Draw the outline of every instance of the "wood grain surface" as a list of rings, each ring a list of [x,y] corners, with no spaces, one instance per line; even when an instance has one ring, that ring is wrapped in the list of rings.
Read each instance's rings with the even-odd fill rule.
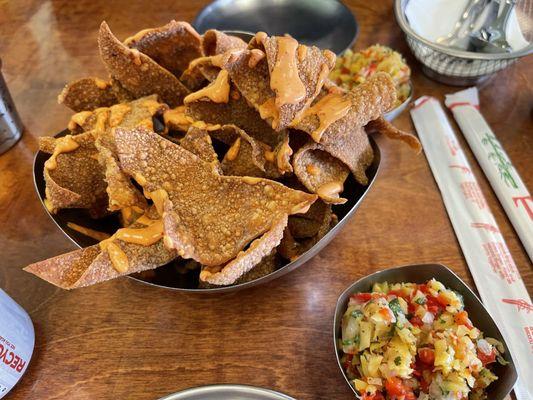
[[[57,104],[56,95],[68,80],[91,75],[106,76],[99,58],[96,41],[97,28],[104,18],[121,39],[141,29],[165,24],[171,19],[191,21],[207,1],[116,1],[92,0],[58,1],[0,1],[0,53],[5,77],[26,128],[23,139],[0,159],[0,286],[29,312],[36,328],[36,348],[27,372],[8,399],[152,399],[193,386],[218,383],[238,383],[256,385],[281,391],[300,399],[353,399],[336,365],[332,337],[332,320],[335,301],[344,288],[362,276],[381,269],[405,264],[432,262],[447,264],[472,286],[472,281],[424,154],[417,156],[406,147],[378,136],[383,160],[378,180],[354,217],[328,247],[303,267],[261,287],[225,295],[209,296],[184,295],[155,288],[124,278],[80,290],[63,291],[21,270],[27,264],[74,249],[74,245],[57,229],[40,204],[33,187],[32,163],[39,136],[53,134],[65,128],[71,111]],[[481,87],[481,109],[528,187],[533,190],[532,78],[533,58],[525,59],[498,74]],[[346,1],[357,17],[360,28],[356,49],[380,42],[402,51],[413,68],[415,97],[426,94],[442,99],[444,94],[458,89],[435,83],[422,74],[393,18],[392,1],[360,1]],[[533,289],[533,275],[530,263],[512,227],[461,135],[460,140],[529,290]],[[394,122],[404,130],[414,130],[407,112]]]

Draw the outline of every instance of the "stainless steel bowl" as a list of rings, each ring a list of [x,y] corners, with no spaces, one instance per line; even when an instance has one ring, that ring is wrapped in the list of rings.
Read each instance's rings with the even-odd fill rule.
[[[476,295],[458,276],[442,264],[422,264],[397,267],[383,270],[364,277],[348,287],[339,297],[336,305],[333,326],[333,334],[334,348],[338,365],[347,383],[356,395],[357,392],[346,375],[340,360],[343,353],[338,348],[338,342],[340,337],[342,316],[347,308],[350,295],[360,292],[370,292],[374,283],[383,282],[396,283],[405,282],[422,283],[434,278],[453,290],[461,294],[463,298],[465,309],[474,325],[482,331],[488,337],[492,337],[503,343],[506,350],[504,357],[509,363],[508,365],[496,365],[493,372],[500,378],[488,387],[488,400],[502,400],[509,394],[517,380],[517,372],[506,343],[494,320]]]
[[[521,49],[508,53],[483,53],[463,51],[438,44],[430,41],[417,34],[410,26],[405,14],[405,8],[410,0],[395,0],[394,9],[397,22],[405,34],[408,45],[417,59],[422,63],[424,73],[433,79],[446,84],[464,86],[480,83],[494,73],[503,69],[514,63],[520,58],[533,53],[533,42]],[[533,31],[533,25],[530,21],[533,17],[533,0],[524,0],[517,4],[517,9],[520,13],[521,20],[529,21],[521,28],[526,29],[524,34],[528,40],[532,41]]]
[[[182,391],[164,397],[159,400],[295,400],[293,398],[278,392],[253,386],[228,384],[222,384],[220,385],[210,385],[193,388]]]
[[[155,276],[149,281],[139,275],[128,276],[133,279],[150,285],[179,291],[195,293],[213,293],[233,291],[265,283],[281,276],[301,266],[317,254],[331,241],[354,214],[373,184],[377,176],[381,158],[379,148],[373,138],[369,137],[374,153],[374,160],[366,172],[370,183],[366,187],[359,184],[350,176],[346,182],[343,194],[349,201],[345,204],[336,206],[332,208],[339,218],[338,224],[333,228],[318,242],[310,249],[297,259],[284,265],[275,271],[258,279],[237,285],[204,289],[197,288],[198,282],[198,272],[192,272],[185,274],[179,274],[171,263],[154,270]],[[81,248],[93,245],[98,242],[68,227],[66,223],[71,222],[82,226],[112,234],[120,227],[116,214],[102,219],[92,219],[84,209],[64,209],[55,214],[50,214],[44,204],[45,192],[45,182],[43,172],[45,161],[49,158],[48,154],[38,151],[35,157],[33,167],[35,188],[44,208],[55,223],[74,244]],[[65,130],[55,135],[59,137],[68,134],[69,130]]]
[[[410,89],[409,96],[400,104],[396,107],[394,108],[390,111],[384,114],[384,118],[388,121],[390,122],[399,116],[408,106],[411,101],[412,101],[414,92],[414,88],[412,82],[409,82]]]
[[[281,35],[288,33],[300,42],[305,44],[317,46],[324,49],[329,49],[339,54],[353,44],[358,32],[358,26],[354,15],[341,1],[335,0],[215,0],[198,13],[192,25],[201,33],[209,29],[252,32],[264,31],[271,35]]]

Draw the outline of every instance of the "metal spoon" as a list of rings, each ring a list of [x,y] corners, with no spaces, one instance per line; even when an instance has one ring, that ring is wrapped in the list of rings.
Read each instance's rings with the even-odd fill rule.
[[[506,29],[510,15],[516,4],[517,0],[505,0],[499,16],[487,27],[482,27],[479,31],[475,32],[470,35],[470,42],[474,49],[479,52],[493,53],[504,52],[511,52],[512,48],[506,38]]]

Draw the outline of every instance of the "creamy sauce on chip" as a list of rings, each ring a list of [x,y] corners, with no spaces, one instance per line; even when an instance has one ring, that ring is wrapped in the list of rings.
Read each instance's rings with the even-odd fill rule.
[[[96,240],[101,241],[109,238],[110,236],[109,234],[88,228],[71,222],[67,222],[67,226],[72,229],[84,235],[92,238]]]
[[[328,198],[337,197],[339,193],[343,190],[343,184],[342,182],[332,181],[334,182],[329,182],[319,187],[316,192],[319,197],[324,198]]]
[[[227,152],[225,158],[229,161],[231,161],[235,160],[238,154],[240,149],[241,139],[242,138],[238,137]]]
[[[276,92],[276,99],[275,103],[278,108],[285,104],[297,104],[305,98],[306,94],[306,89],[299,76],[296,54],[298,46],[298,42],[294,39],[290,37],[277,37],[278,50],[275,64],[271,72],[270,79],[270,88]]]
[[[163,222],[161,218],[157,220],[153,220],[147,227],[143,228],[123,228],[118,230],[115,234],[115,238],[126,242],[140,245],[147,246],[151,245],[159,241],[163,236]]]
[[[45,163],[45,168],[49,170],[53,170],[53,169],[57,168],[57,156],[62,153],[70,152],[75,150],[80,146],[72,137],[72,135],[67,135],[58,139],[57,139],[55,147],[53,153],[49,159]]]
[[[335,93],[329,93],[312,106],[306,110],[302,116],[302,119],[310,115],[316,115],[319,120],[319,125],[311,134],[312,138],[317,142],[320,142],[322,136],[325,131],[331,124],[344,117],[349,111],[352,105],[351,101],[344,95]]]
[[[111,241],[115,238],[112,235],[112,237],[103,241],[99,245],[101,250],[107,252],[114,268],[120,273],[124,273],[128,270],[129,266],[129,261],[127,256],[123,250],[116,244]]]
[[[262,51],[258,49],[252,49],[250,53],[250,56],[248,62],[248,66],[251,68],[255,68],[256,65],[265,57],[265,53]]]
[[[229,84],[229,75],[227,70],[221,70],[218,75],[214,82],[206,87],[201,89],[196,92],[192,93],[185,97],[184,102],[186,104],[206,98],[216,103],[227,103],[229,100],[230,85]]]

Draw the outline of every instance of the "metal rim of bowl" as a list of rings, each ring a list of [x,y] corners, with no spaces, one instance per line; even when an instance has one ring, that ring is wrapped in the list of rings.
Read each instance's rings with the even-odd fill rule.
[[[397,106],[384,114],[384,118],[388,120],[389,122],[393,120],[399,116],[408,106],[411,101],[412,101],[414,94],[414,86],[411,80],[409,80],[409,94],[407,98],[401,103]]]
[[[137,281],[143,284],[163,289],[186,293],[218,293],[238,291],[250,287],[269,282],[286,274],[301,266],[323,250],[353,216],[368,193],[374,184],[379,173],[381,165],[381,152],[378,145],[373,138],[369,136],[370,143],[374,152],[374,160],[372,164],[369,168],[375,168],[375,172],[361,195],[354,203],[347,213],[339,221],[333,228],[308,250],[295,260],[288,263],[282,266],[273,272],[253,280],[235,285],[224,286],[209,288],[187,288],[173,287],[147,281],[130,275],[126,275],[127,278]],[[38,182],[38,172],[37,167],[38,159],[43,152],[39,151],[34,155],[33,166],[33,180],[36,193],[44,209],[55,224],[67,238],[79,248],[83,248],[72,236],[67,233],[61,223],[50,212],[44,204],[44,199],[41,195],[40,187],[44,181]],[[55,137],[61,136],[66,134],[69,130],[64,130],[55,135]]]
[[[357,394],[355,389],[348,377],[341,362],[337,338],[338,334],[338,326],[342,321],[342,317],[345,311],[345,307],[346,295],[354,292],[356,286],[365,280],[370,280],[374,277],[394,271],[407,270],[414,268],[433,268],[439,271],[431,273],[433,277],[438,280],[444,275],[448,275],[453,280],[463,287],[465,293],[460,293],[465,297],[469,297],[483,309],[485,314],[495,327],[507,351],[506,356],[507,361],[510,361],[511,373],[514,382],[509,389],[506,395],[508,395],[518,378],[515,364],[511,353],[498,325],[483,303],[473,290],[453,271],[445,265],[437,263],[426,264],[409,264],[378,270],[370,274],[364,276],[352,283],[341,292],[335,304],[333,320],[333,343],[336,361],[339,368],[346,382],[352,391]],[[416,283],[416,279],[411,281]],[[339,310],[343,311],[339,315]]]
[[[472,52],[464,51],[441,45],[428,40],[419,35],[412,29],[407,20],[402,5],[406,0],[395,0],[394,7],[395,16],[398,24],[404,33],[415,38],[432,49],[448,55],[463,59],[474,60],[496,61],[498,60],[519,58],[533,53],[533,42],[523,48],[509,53],[490,53]]]
[[[194,387],[170,394],[159,399],[160,400],[177,400],[186,399],[190,396],[192,396],[216,394],[219,390],[232,391],[238,394],[247,394],[259,396],[265,399],[280,400],[295,400],[294,398],[279,392],[272,390],[249,385],[233,384],[213,384],[211,385],[207,385]]]
[[[342,1],[336,0],[340,5],[342,7],[352,16],[355,28],[355,32],[349,44],[343,49],[335,54],[339,55],[354,45],[359,34],[360,29],[355,15],[347,5]],[[191,24],[196,29],[200,19],[205,13],[208,9],[212,7],[216,0],[207,5],[198,12]],[[230,34],[236,34],[243,39],[244,39],[241,35],[251,35],[252,38],[255,34],[247,31],[230,29],[224,29],[221,31]]]

